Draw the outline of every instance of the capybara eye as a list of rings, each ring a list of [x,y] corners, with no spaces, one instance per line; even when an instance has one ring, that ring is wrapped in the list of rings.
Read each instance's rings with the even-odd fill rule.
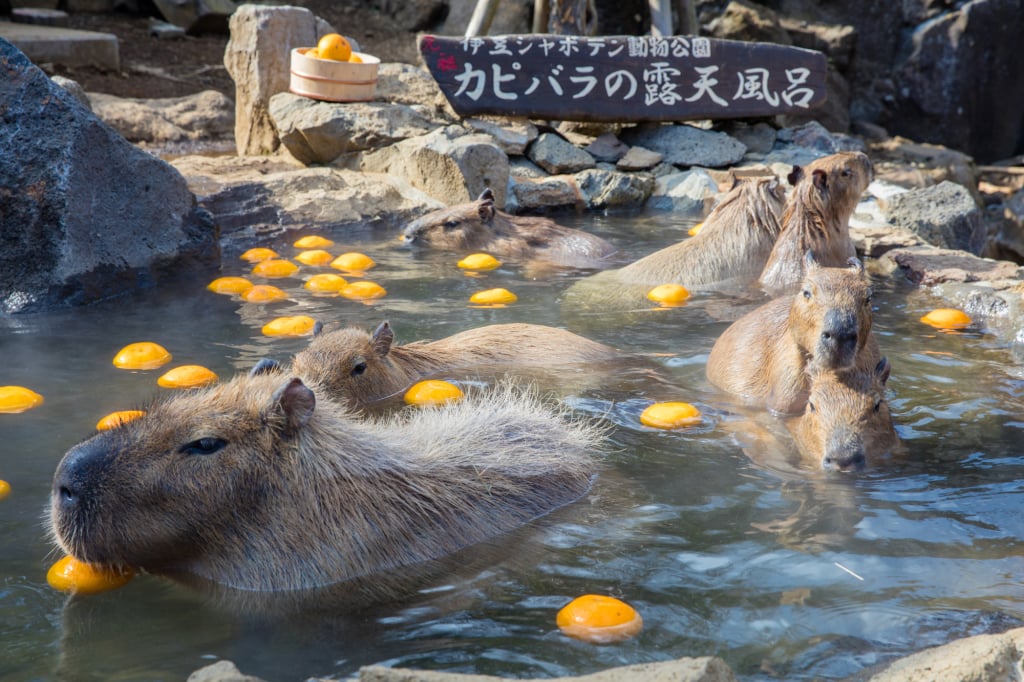
[[[228,443],[224,439],[213,437],[204,437],[188,443],[182,446],[179,450],[182,454],[197,455],[209,455],[215,453],[224,447]]]
[[[882,404],[883,400],[880,399],[875,402],[874,407],[874,412],[878,413]]]
[[[873,296],[873,291],[869,288],[867,291],[865,302],[867,305],[871,304]]]
[[[459,221],[454,219],[450,219],[445,222],[444,226],[446,230],[451,230],[457,228],[459,225]]]
[[[808,289],[803,289],[802,294],[803,295],[805,299],[811,299],[812,297],[811,291]]]
[[[816,412],[816,408],[812,401],[808,401],[807,405],[809,413],[814,413]]]
[[[353,376],[357,376],[362,375],[366,371],[367,367],[367,363],[365,361],[361,361],[352,366],[350,374]]]

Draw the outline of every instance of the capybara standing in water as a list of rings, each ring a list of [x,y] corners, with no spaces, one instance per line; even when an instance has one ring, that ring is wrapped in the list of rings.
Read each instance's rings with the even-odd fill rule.
[[[747,404],[763,406],[777,413],[794,414],[803,411],[806,404],[809,386],[807,369],[828,369],[873,368],[881,358],[877,343],[872,334],[871,290],[866,281],[861,263],[853,257],[848,268],[821,267],[809,252],[805,257],[805,276],[797,295],[778,298],[751,311],[729,326],[716,341],[708,357],[706,372],[708,380],[717,387],[739,397]]]
[[[794,291],[803,279],[803,256],[808,251],[812,251],[821,266],[840,267],[856,254],[849,232],[849,221],[863,193],[873,178],[872,164],[866,155],[860,152],[841,152],[817,159],[803,168],[796,166],[787,178],[794,187],[783,210],[782,229],[759,278],[759,285],[773,297]]]
[[[696,235],[648,255],[624,267],[595,274],[577,281],[566,291],[566,302],[599,307],[609,303],[641,304],[650,289],[661,284],[674,283],[693,289],[728,288],[745,287],[751,284],[763,268],[780,232],[780,219],[785,193],[781,184],[774,175],[735,178],[732,186],[706,218],[701,229]]]
[[[387,420],[355,419],[341,405],[310,390],[300,379],[273,373],[250,373],[211,387],[183,393],[153,405],[144,416],[86,440],[67,452],[57,468],[52,487],[50,521],[54,538],[63,550],[83,561],[107,567],[133,567],[186,582],[205,581],[246,591],[308,590],[388,572],[437,558],[512,530],[578,499],[589,490],[597,468],[593,453],[600,436],[598,427],[568,419],[533,396],[506,384],[446,406],[408,410]]]
[[[495,208],[493,192],[486,188],[476,201],[437,210],[415,220],[403,230],[402,237],[404,244],[419,245],[456,252],[480,251],[495,256],[527,261],[536,260],[549,265],[574,268],[605,268],[613,264],[610,259],[618,249],[606,240],[583,231],[562,226],[547,217],[515,216]]]
[[[595,362],[610,361],[623,356],[618,350],[559,328],[521,323],[490,325],[469,330],[435,341],[419,341],[404,345],[393,344],[394,334],[388,323],[384,321],[370,334],[360,328],[347,328],[316,334],[308,347],[295,355],[292,364],[292,372],[337,400],[359,406],[398,394],[419,380],[441,371],[457,369],[475,372],[512,367],[524,370],[572,365],[583,366]]]
[[[855,471],[864,468],[867,464],[891,453],[899,442],[885,394],[885,385],[892,369],[886,358],[882,358],[873,369],[855,368],[843,371],[825,369],[811,370],[809,395],[804,414],[790,421],[788,426],[803,457],[828,471]]]

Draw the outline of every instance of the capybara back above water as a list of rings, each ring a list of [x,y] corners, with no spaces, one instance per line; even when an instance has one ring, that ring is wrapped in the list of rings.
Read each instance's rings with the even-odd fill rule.
[[[828,471],[857,471],[891,453],[899,442],[885,393],[885,386],[892,368],[885,357],[873,368],[854,368],[846,371],[822,370],[811,370],[808,401],[803,415],[790,421],[788,425],[803,458]]]
[[[599,439],[596,427],[571,420],[535,397],[507,384],[439,408],[409,409],[387,420],[354,419],[339,404],[315,394],[298,379],[274,373],[254,373],[158,402],[141,418],[96,435],[69,450],[57,467],[52,488],[50,524],[60,548],[81,560],[105,566],[139,568],[187,582],[195,578],[247,591],[305,590],[335,584],[441,557],[514,529],[581,497],[589,488],[597,468],[592,453]]]
[[[352,327],[316,334],[307,348],[297,353],[292,363],[292,371],[337,400],[360,406],[398,394],[419,380],[441,371],[459,369],[469,374],[484,373],[497,369],[517,368],[525,371],[535,368],[581,367],[589,363],[615,360],[623,355],[615,349],[559,328],[521,323],[489,325],[472,329],[435,341],[419,341],[403,345],[395,344],[393,331],[388,323],[384,321],[370,334],[361,329]]]
[[[807,370],[820,368],[833,370],[853,368],[872,369],[880,359],[878,345],[872,334],[871,290],[866,281],[861,263],[854,258],[846,268],[822,267],[807,253],[804,267],[806,274],[796,295],[774,299],[746,314],[727,328],[716,341],[708,357],[706,376],[713,385],[740,398],[746,404],[762,406],[779,413],[796,414],[805,408],[809,387]]]
[[[794,187],[787,200],[782,214],[782,229],[759,278],[759,285],[772,297],[795,291],[804,277],[803,260],[805,252],[812,251],[821,266],[840,267],[856,254],[849,232],[849,221],[862,195],[873,178],[872,164],[866,155],[860,152],[841,152],[817,159],[803,168],[796,166],[787,178]]]
[[[595,235],[560,225],[549,218],[511,215],[496,208],[492,191],[487,188],[476,201],[433,211],[415,220],[403,230],[402,239],[405,244],[458,252],[481,251],[495,256],[527,261],[538,260],[550,265],[575,268],[604,268],[614,264],[610,259],[618,250],[613,244]]]
[[[647,291],[659,284],[676,283],[695,290],[718,288],[746,288],[755,281],[765,264],[781,229],[780,217],[784,198],[784,188],[775,176],[751,176],[735,179],[734,184],[704,221],[702,229],[694,236],[653,253],[621,268],[600,272],[580,280],[567,290],[566,303],[597,308],[610,303],[633,305],[644,304]]]

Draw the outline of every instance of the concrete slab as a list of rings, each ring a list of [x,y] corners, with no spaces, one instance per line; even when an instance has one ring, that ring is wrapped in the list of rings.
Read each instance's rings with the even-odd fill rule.
[[[0,21],[0,36],[13,44],[20,50],[35,64],[50,63],[71,67],[84,66],[93,66],[102,69],[120,71],[118,38],[113,34],[37,25]]]

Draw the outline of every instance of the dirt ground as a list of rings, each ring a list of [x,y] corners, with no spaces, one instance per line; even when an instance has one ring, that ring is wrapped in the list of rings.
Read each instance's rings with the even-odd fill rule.
[[[111,33],[119,38],[121,69],[120,73],[100,71],[94,68],[55,68],[53,72],[77,80],[87,92],[101,92],[123,97],[144,98],[178,97],[209,89],[217,90],[234,98],[234,84],[223,65],[223,56],[229,35],[210,34],[174,39],[161,39],[150,35],[150,19],[147,15],[118,12],[106,14],[75,13],[70,16],[70,28]],[[363,50],[388,61],[417,62],[415,33],[396,29],[394,21],[367,3],[329,0],[292,0],[289,4],[308,8],[344,34],[355,39]]]

